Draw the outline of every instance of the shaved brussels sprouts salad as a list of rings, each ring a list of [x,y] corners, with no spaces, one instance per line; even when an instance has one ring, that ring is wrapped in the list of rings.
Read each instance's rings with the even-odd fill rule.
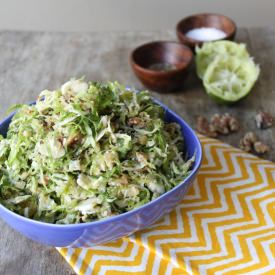
[[[178,124],[164,122],[164,109],[153,102],[147,91],[142,91],[137,93],[126,88],[116,82],[104,84],[93,82],[87,83],[82,79],[72,79],[54,91],[45,90],[40,93],[35,105],[16,105],[17,111],[10,124],[6,139],[0,135],[0,202],[9,209],[23,216],[48,223],[68,224],[89,222],[123,213],[145,204],[171,189],[178,184],[189,174],[194,158],[186,159],[184,151],[184,142]]]

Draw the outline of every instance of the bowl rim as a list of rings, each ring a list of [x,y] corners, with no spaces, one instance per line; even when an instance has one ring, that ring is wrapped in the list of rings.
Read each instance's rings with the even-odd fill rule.
[[[237,29],[237,26],[234,20],[227,16],[222,14],[216,13],[212,13],[202,12],[204,13],[200,13],[192,14],[188,16],[183,18],[177,23],[176,28],[177,35],[184,38],[187,41],[194,44],[206,42],[207,41],[202,40],[198,40],[190,38],[187,35],[186,37],[186,33],[181,30],[181,27],[184,22],[185,21],[191,18],[198,16],[213,16],[222,17],[224,18],[231,23],[233,27],[233,31],[229,33],[226,33],[226,36],[224,37],[225,38],[208,41],[207,42],[219,41],[220,40],[225,40],[233,36]]]
[[[190,180],[196,175],[201,165],[202,161],[202,155],[203,155],[201,142],[193,129],[177,114],[165,105],[160,101],[152,97],[153,101],[157,104],[164,108],[165,112],[169,112],[173,117],[180,121],[180,124],[187,128],[190,133],[195,141],[196,145],[196,163],[192,169],[190,174],[180,183],[176,186],[167,192],[163,194],[157,198],[139,207],[124,213],[114,216],[103,219],[85,223],[67,224],[58,224],[48,223],[40,221],[25,217],[14,212],[10,210],[0,203],[0,210],[5,212],[15,218],[33,225],[55,229],[56,228],[64,230],[71,229],[82,229],[89,226],[108,223],[118,221],[126,217],[131,216],[147,208],[156,204],[170,194],[174,192],[180,188]],[[0,127],[14,116],[15,112],[14,112],[0,122]]]
[[[167,40],[155,40],[157,41],[153,41],[145,43],[140,45],[131,51],[130,56],[130,62],[134,68],[138,69],[140,71],[145,74],[150,74],[148,75],[156,76],[173,75],[173,74],[182,72],[188,69],[190,66],[192,62],[194,55],[190,47],[187,45],[177,41]],[[159,71],[150,69],[142,66],[138,63],[136,62],[134,58],[134,54],[139,50],[150,45],[154,45],[155,44],[172,44],[177,45],[183,48],[189,52],[190,56],[189,60],[183,65],[178,68],[166,71]]]

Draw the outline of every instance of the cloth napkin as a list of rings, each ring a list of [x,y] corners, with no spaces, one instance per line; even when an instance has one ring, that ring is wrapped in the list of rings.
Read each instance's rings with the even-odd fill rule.
[[[203,149],[204,156],[201,168],[196,180],[177,208],[157,223],[146,229],[124,238],[102,245],[90,248],[77,249],[65,248],[57,248],[77,274],[136,274],[270,274],[275,275],[275,163],[263,160],[216,140],[200,136]]]

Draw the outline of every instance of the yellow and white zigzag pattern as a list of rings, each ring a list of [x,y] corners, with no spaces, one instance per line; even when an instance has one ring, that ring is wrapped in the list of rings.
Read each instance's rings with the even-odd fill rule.
[[[200,137],[204,152],[204,157],[201,169],[196,180],[180,205],[172,212],[156,224],[131,236],[103,245],[85,249],[57,248],[78,274],[136,274],[255,274],[275,274],[275,164],[258,158],[213,139]]]

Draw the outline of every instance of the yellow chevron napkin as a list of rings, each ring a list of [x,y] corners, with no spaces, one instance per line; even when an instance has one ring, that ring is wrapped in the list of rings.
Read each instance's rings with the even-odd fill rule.
[[[107,274],[111,275],[122,274],[241,274],[275,274],[275,164],[258,158],[216,140],[203,137],[200,137],[203,146],[204,156],[202,166],[196,180],[179,206],[172,212],[156,224],[131,236],[104,245],[82,249],[57,248],[77,274]]]

